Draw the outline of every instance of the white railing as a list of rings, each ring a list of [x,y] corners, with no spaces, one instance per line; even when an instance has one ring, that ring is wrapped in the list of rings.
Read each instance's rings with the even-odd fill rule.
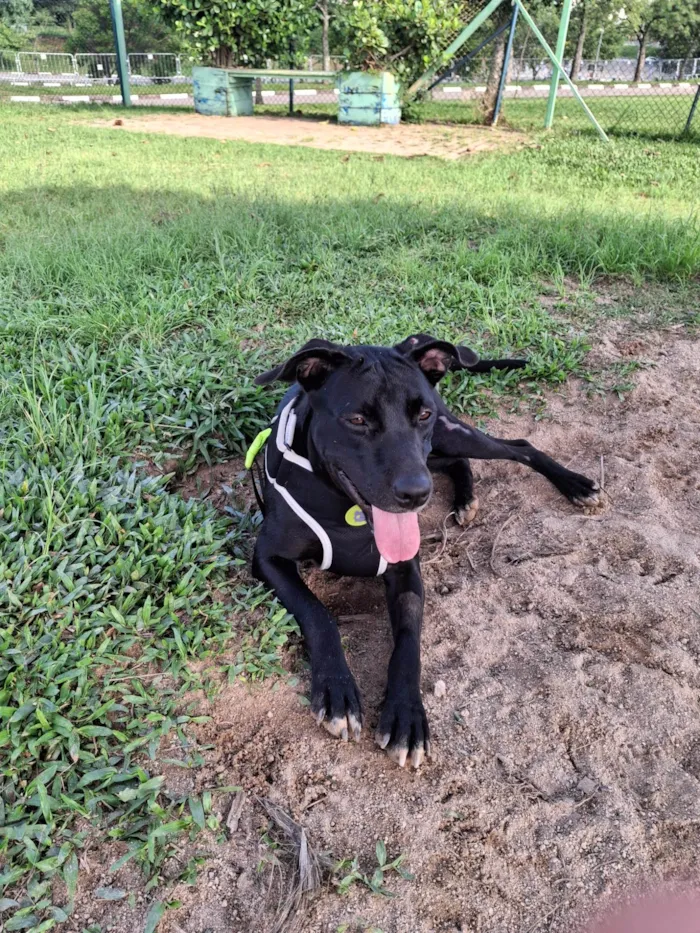
[[[55,79],[64,83],[113,84],[117,74],[116,54],[111,53],[86,53],[18,52],[0,49],[0,82],[24,79],[35,82],[44,79]],[[134,84],[191,83],[191,60],[172,53],[143,53],[128,54],[129,73]],[[674,59],[647,58],[640,79],[644,82],[679,82],[700,80],[700,58]],[[632,59],[582,60],[575,81],[633,82],[637,63]],[[545,81],[552,77],[552,67],[548,59],[528,57],[524,58],[514,53],[509,72],[509,81]],[[482,84],[487,77],[490,55],[487,50],[480,59],[471,63],[465,73],[457,72],[448,79],[468,84]],[[569,73],[572,62],[568,60],[562,63]],[[307,64],[319,65],[315,56]],[[340,61],[334,58],[333,67],[337,67]]]
[[[675,82],[692,81],[700,78],[700,58],[672,59],[647,58],[640,76],[640,82]],[[636,70],[636,61],[632,59],[614,59],[610,60],[583,60],[574,79],[578,81],[613,82],[633,83]],[[509,81],[545,81],[552,77],[552,63],[545,58],[522,57],[515,53],[512,58],[508,77]],[[469,65],[462,74],[459,70],[448,80],[460,80],[467,84],[483,84],[488,76],[490,56],[487,49],[483,56]],[[567,73],[571,72],[572,62],[570,58],[562,63]]]
[[[117,56],[113,53],[79,53],[75,55],[76,65],[76,70],[80,76],[95,81],[110,82],[117,74]]]
[[[130,75],[154,79],[170,79],[180,76],[182,72],[179,56],[172,53],[132,53],[128,55]]]
[[[16,58],[21,74],[27,75],[50,76],[58,77],[63,76],[69,77],[77,74],[74,55],[64,53],[30,52],[18,52]]]
[[[36,79],[43,78],[83,79],[91,82],[104,83],[117,74],[117,59],[115,53],[80,53],[20,52],[0,50],[0,81],[8,77]],[[139,79],[146,83],[188,81],[186,75],[191,73],[191,63],[172,53],[132,53],[127,56],[129,73],[139,84]]]
[[[21,66],[17,57],[18,52],[12,51],[4,51],[0,50],[0,74],[3,73],[17,74],[21,73]]]

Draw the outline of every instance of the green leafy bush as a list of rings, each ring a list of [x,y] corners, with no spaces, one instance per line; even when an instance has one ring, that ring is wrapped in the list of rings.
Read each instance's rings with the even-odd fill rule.
[[[445,49],[465,23],[468,16],[468,4],[455,0],[355,0],[352,4],[342,8],[339,13],[344,57],[348,68],[352,70],[390,70],[409,84],[429,67],[440,61]]]
[[[294,49],[317,23],[313,0],[189,0],[160,0],[165,17],[174,24],[183,40],[197,57],[204,61],[208,58],[221,67],[236,65],[263,67],[268,59],[288,61]]]

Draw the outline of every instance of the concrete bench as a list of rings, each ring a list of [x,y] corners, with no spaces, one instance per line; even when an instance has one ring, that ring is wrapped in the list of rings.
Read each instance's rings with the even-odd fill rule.
[[[245,116],[253,114],[253,90],[255,79],[288,79],[290,83],[290,112],[293,112],[294,80],[338,79],[338,72],[326,71],[308,71],[292,69],[267,70],[263,69],[219,68],[196,66],[192,69],[195,111],[208,115]]]

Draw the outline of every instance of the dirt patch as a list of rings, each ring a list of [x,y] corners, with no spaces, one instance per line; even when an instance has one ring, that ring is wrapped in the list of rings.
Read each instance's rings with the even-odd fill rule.
[[[189,471],[177,482],[173,484],[173,489],[178,491],[186,499],[194,498],[206,500],[220,511],[224,511],[227,505],[231,505],[232,499],[244,501],[251,508],[254,504],[254,497],[249,473],[245,470],[244,457],[239,457],[223,463],[201,464]]]
[[[463,158],[474,153],[498,149],[510,149],[527,144],[527,136],[515,131],[482,127],[415,124],[375,127],[348,127],[326,120],[290,118],[265,115],[232,118],[189,114],[145,114],[121,119],[117,126],[114,121],[97,121],[93,124],[120,132],[163,133],[173,135],[287,145],[408,157],[431,156],[452,160]],[[267,167],[261,162],[260,169]]]
[[[543,479],[518,466],[475,462],[481,511],[466,531],[443,519],[450,506],[447,485],[425,519],[423,560],[427,595],[423,651],[423,689],[438,756],[419,773],[399,771],[372,743],[391,645],[381,582],[340,579],[314,572],[310,583],[339,616],[342,638],[365,701],[366,727],[359,745],[341,745],[315,726],[301,699],[308,685],[304,663],[296,660],[295,680],[252,689],[237,683],[201,705],[213,718],[198,734],[207,766],[186,774],[194,788],[235,783],[247,792],[240,822],[228,841],[218,846],[196,843],[210,858],[196,888],[180,884],[170,893],[182,906],[165,914],[162,933],[239,933],[271,930],[281,874],[262,832],[266,822],[252,794],[268,795],[303,824],[315,845],[339,858],[358,855],[364,872],[373,872],[376,840],[384,839],[390,857],[404,853],[414,881],[391,876],[385,884],[398,898],[377,897],[357,883],[344,898],[329,888],[314,901],[302,925],[305,933],[378,929],[388,933],[525,933],[572,933],[613,893],[664,878],[696,875],[700,866],[700,475],[699,344],[677,334],[647,334],[638,346],[648,365],[637,374],[637,386],[625,400],[586,395],[586,386],[571,384],[551,399],[546,419],[508,415],[488,426],[494,434],[527,438],[568,465],[604,481],[607,503],[600,515],[584,515],[565,502]],[[135,884],[133,876],[104,881],[104,857],[82,883],[82,900],[72,925],[99,916],[121,931],[142,928],[146,902],[99,905],[99,914],[91,892],[98,883]],[[596,350],[601,360],[627,354],[636,334],[617,321]],[[444,698],[434,695],[438,679],[447,686]],[[224,820],[230,799],[220,804]]]

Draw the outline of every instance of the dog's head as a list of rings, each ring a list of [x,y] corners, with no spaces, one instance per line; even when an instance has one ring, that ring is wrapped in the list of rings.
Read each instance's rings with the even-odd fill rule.
[[[428,502],[433,488],[427,461],[437,414],[437,399],[434,387],[450,369],[463,367],[466,348],[457,348],[451,343],[420,335],[415,344],[391,348],[365,346],[345,347],[322,340],[312,340],[281,365],[257,377],[256,384],[265,385],[275,381],[298,382],[307,395],[312,416],[308,424],[308,436],[315,453],[336,485],[363,509],[372,522],[379,550],[390,563],[412,558],[420,545],[416,512]]]

